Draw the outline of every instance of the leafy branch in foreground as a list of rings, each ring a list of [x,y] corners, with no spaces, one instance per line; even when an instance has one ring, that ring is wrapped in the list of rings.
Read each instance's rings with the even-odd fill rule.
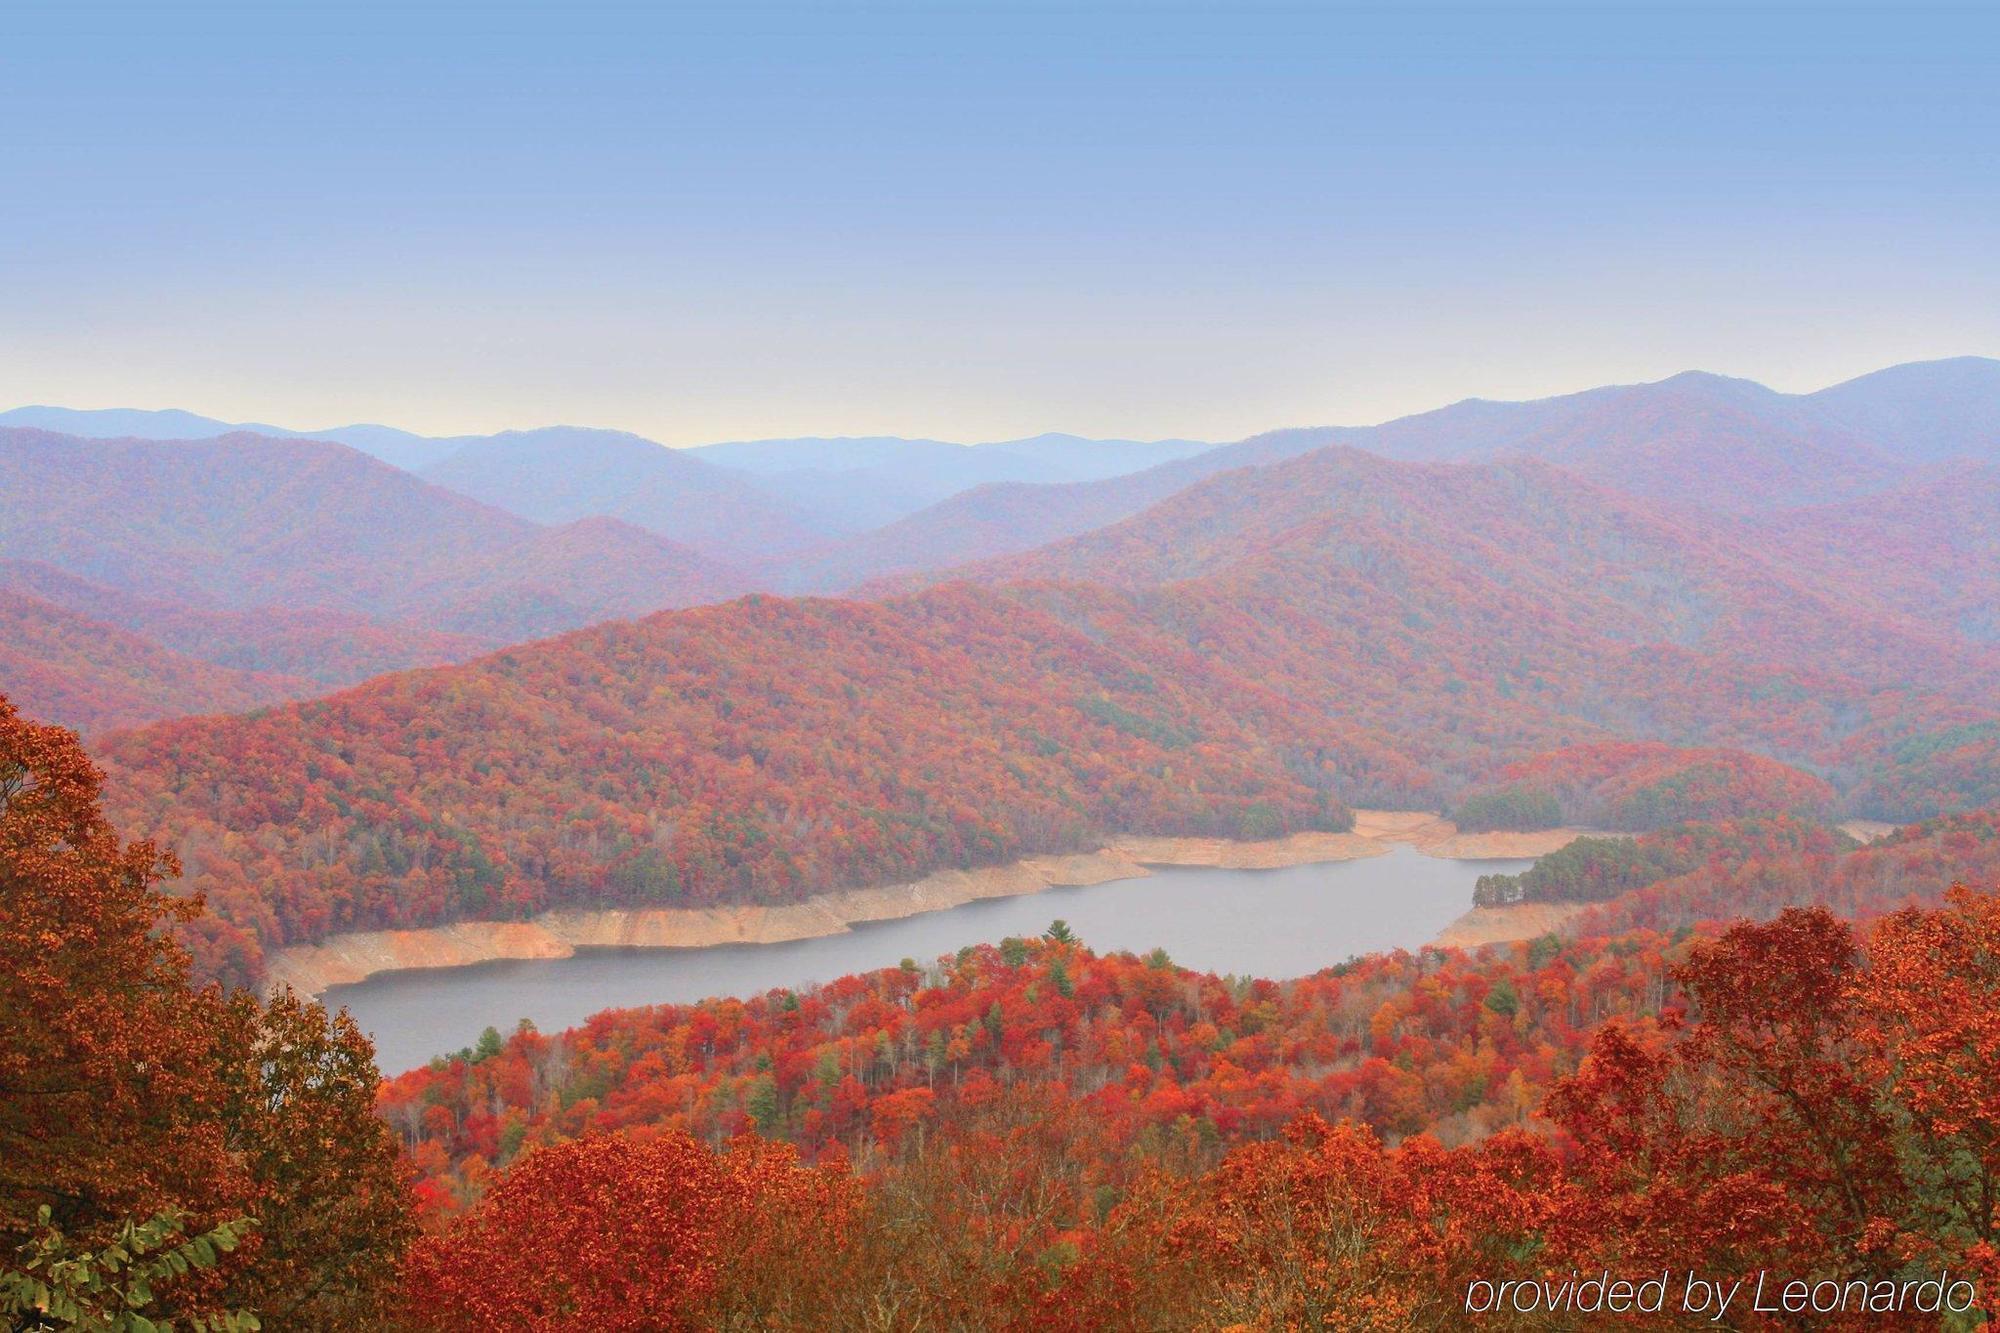
[[[183,1229],[180,1215],[169,1210],[143,1222],[125,1221],[111,1242],[96,1250],[77,1249],[52,1220],[51,1208],[43,1205],[37,1216],[37,1235],[18,1250],[12,1267],[0,1272],[0,1313],[16,1333],[32,1330],[84,1330],[90,1333],[173,1333],[174,1323],[144,1313],[155,1306],[154,1287],[214,1266],[220,1254],[233,1250],[255,1223],[250,1217],[225,1222],[201,1234],[172,1245]],[[241,1311],[189,1316],[185,1326],[197,1333],[237,1333],[262,1327],[255,1313]]]

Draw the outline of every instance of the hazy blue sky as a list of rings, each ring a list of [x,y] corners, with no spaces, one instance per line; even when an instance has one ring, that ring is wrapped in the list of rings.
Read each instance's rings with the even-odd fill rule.
[[[1517,398],[1704,367],[1805,389],[1899,360],[2000,350],[2000,6],[1331,7],[1152,5],[812,6],[34,3],[0,5],[0,404],[167,406],[304,427],[377,419],[437,434],[563,421],[618,426],[677,442],[773,435],[895,432],[977,440],[1044,430],[1231,438],[1272,425],[1370,421],[1473,394]]]

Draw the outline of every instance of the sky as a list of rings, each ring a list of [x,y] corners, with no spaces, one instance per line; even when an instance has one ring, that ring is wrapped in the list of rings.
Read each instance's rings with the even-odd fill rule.
[[[776,436],[889,433],[975,441],[1055,431],[1225,440],[1284,425],[1368,423],[1470,396],[1518,399],[1705,368],[1803,391],[1899,361],[2000,351],[2000,6],[1699,5],[817,4],[105,4],[12,0],[0,16],[0,405],[169,407],[306,429],[372,420],[438,435],[562,423],[626,428],[672,444]]]

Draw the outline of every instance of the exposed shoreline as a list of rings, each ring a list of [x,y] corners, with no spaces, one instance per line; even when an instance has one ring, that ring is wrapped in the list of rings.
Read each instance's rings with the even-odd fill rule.
[[[594,947],[697,947],[750,943],[774,943],[842,934],[858,923],[898,919],[987,899],[1149,876],[1152,866],[1264,869],[1374,857],[1406,844],[1427,855],[1453,859],[1532,858],[1555,850],[1591,830],[1563,828],[1534,832],[1464,833],[1434,813],[1357,810],[1353,832],[1307,832],[1267,841],[1120,835],[1095,852],[1027,857],[1007,865],[936,872],[917,881],[817,895],[799,903],[699,909],[562,909],[520,922],[464,922],[429,928],[348,933],[278,952],[267,965],[268,982],[312,995],[383,972],[468,965],[510,959],[557,959]],[[1479,944],[1543,933],[1524,929],[1523,934],[1480,938]],[[1480,935],[1506,928],[1497,921],[1481,921]],[[1446,937],[1469,924],[1463,917],[1446,930]]]
[[[1440,946],[1464,949],[1534,938],[1559,931],[1594,904],[1581,902],[1537,901],[1490,907],[1474,907],[1444,929],[1432,942]],[[1879,820],[1849,819],[1836,826],[1861,843],[1872,842],[1895,830],[1897,825]],[[1603,836],[1629,836],[1621,833]]]
[[[1523,902],[1509,905],[1472,908],[1445,928],[1432,942],[1442,947],[1472,949],[1487,945],[1530,939],[1558,932],[1571,920],[1594,904],[1570,902]]]

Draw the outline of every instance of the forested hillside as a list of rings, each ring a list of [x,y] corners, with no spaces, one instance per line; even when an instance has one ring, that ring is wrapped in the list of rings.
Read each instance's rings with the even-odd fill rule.
[[[778,588],[796,592],[842,592],[865,587],[886,590],[908,587],[928,572],[1023,551],[1114,523],[1212,475],[1304,454],[1328,444],[1339,433],[1328,429],[1271,432],[1127,473],[1092,481],[1027,483],[990,482],[959,493],[871,531],[833,542],[768,571]]]
[[[1833,505],[1810,507],[1757,521],[1755,537],[1777,560],[1799,569],[1809,569],[1856,604],[1917,616],[1983,644],[2000,644],[2000,464],[1963,463],[1926,469],[1899,490]]]
[[[1637,739],[1758,754],[1675,759],[1595,797],[1629,823],[1794,810],[1910,819],[1975,802],[1993,776],[1979,749],[1963,770],[1956,735],[1984,745],[2000,666],[1987,650],[1933,625],[1850,606],[1733,542],[1540,463],[1415,466],[1340,448],[1213,478],[1122,524],[974,572],[982,581],[866,604],[754,598],[525,645],[479,663],[388,680],[253,718],[173,722],[108,741],[114,807],[127,827],[172,839],[217,911],[205,963],[253,975],[260,951],[341,930],[523,915],[556,905],[695,905],[776,901],[1038,852],[1092,848],[1114,831],[1264,836],[1339,820],[1342,804],[1444,809],[1499,782],[1505,766],[1574,745]]]
[[[125,629],[168,649],[223,667],[293,675],[300,679],[301,692],[317,692],[311,686],[342,686],[393,670],[465,660],[498,645],[480,636],[447,632],[405,622],[382,622],[360,613],[314,607],[262,606],[245,610],[225,610],[143,597],[64,572],[46,563],[0,560],[0,586],[47,601],[77,615]]]
[[[17,589],[0,586],[0,679],[22,704],[87,732],[134,725],[189,712],[242,712],[274,701],[311,692],[313,684],[303,678],[230,669],[184,655],[108,623],[83,616]]]
[[[726,565],[749,564],[787,555],[842,530],[755,477],[624,432],[554,427],[452,441],[452,452],[419,470],[424,480],[536,522],[561,525],[592,517],[612,517]]]
[[[512,649],[464,667],[392,676],[348,692],[246,718],[184,720],[108,739],[103,745],[123,826],[165,830],[213,907],[218,938],[204,957],[232,976],[253,975],[259,950],[347,929],[517,917],[555,905],[682,905],[791,900],[833,887],[877,883],[945,866],[1000,862],[1031,851],[1089,847],[1109,829],[1254,837],[1343,824],[1332,757],[1308,737],[1272,739],[1240,724],[1218,696],[1159,674],[1055,614],[1000,594],[964,588],[882,605],[755,597]]]
[[[1313,712],[1360,711],[1380,735],[1432,753],[1524,715],[1558,713],[1626,738],[1734,746],[1816,766],[1842,786],[1911,761],[1910,739],[1990,720],[2000,660],[1986,647],[1916,615],[1877,613],[1745,543],[1538,464],[1407,465],[1336,447],[1287,463],[1216,478],[1182,492],[1143,515],[1026,555],[958,572],[1003,587],[1053,578],[1121,585],[1147,606],[1169,607],[1177,631]],[[1909,817],[1927,813],[1918,797],[1883,813]]]
[[[1944,826],[1910,831],[1893,851],[1715,839],[1706,877],[1790,885],[1755,905],[1765,924],[1671,923],[1498,947],[1369,957],[1286,983],[1188,973],[1163,956],[1095,955],[1063,928],[797,992],[608,1014],[565,1034],[520,1031],[388,1083],[380,1105],[420,1171],[423,1206],[448,1218],[415,1257],[410,1295],[444,1325],[473,1311],[560,1297],[615,1320],[625,1308],[607,1274],[517,1259],[502,1238],[574,1224],[565,1197],[670,1161],[689,1172],[759,1170],[765,1208],[827,1207],[841,1221],[809,1260],[766,1257],[702,1269],[685,1317],[697,1325],[744,1307],[783,1322],[803,1297],[818,1318],[862,1323],[876,1301],[918,1317],[999,1327],[1207,1327],[1294,1322],[1370,1294],[1370,1326],[1455,1326],[1472,1281],[1495,1271],[1522,1278],[1706,1264],[1723,1273],[1781,1262],[1876,1293],[1947,1270],[1984,1284],[1992,1222],[1956,1201],[1995,1169],[1975,1091],[2000,997],[1990,958],[2000,924],[1993,895],[1944,888],[1956,876],[1993,884],[2000,851],[1988,817],[1982,837]],[[682,1214],[697,1244],[731,1245],[727,1210]],[[1895,883],[1881,873],[1924,846],[1932,855],[1921,876]],[[768,1139],[796,1145],[800,1164],[773,1169]],[[1519,1327],[1595,1327],[1530,1311]],[[1850,920],[1813,906],[1832,885]],[[784,1236],[780,1220],[744,1239]]]
[[[549,528],[488,508],[336,444],[238,435],[199,441],[84,440],[25,429],[4,429],[0,445],[0,586],[92,620],[107,622],[145,643],[154,658],[181,653],[224,671],[138,667],[108,659],[87,664],[100,683],[57,692],[43,683],[69,671],[53,643],[45,657],[27,638],[13,646],[19,671],[9,681],[25,701],[55,719],[91,729],[296,695],[392,670],[455,661],[509,643],[619,616],[709,601],[741,589],[740,576],[658,536],[604,517]],[[216,692],[230,670],[275,673],[301,680],[232,686],[234,696]],[[116,703],[103,680],[142,669],[152,683],[120,687],[133,701]]]
[[[1545,420],[1510,443],[1506,450],[1561,466],[1634,495],[1724,511],[1773,511],[1887,489],[1898,479],[1897,461],[1863,436],[1827,422],[1796,400],[1747,381],[1689,372],[1658,383],[1598,391],[1549,404]]]
[[[56,1307],[310,1328],[864,1329],[913,1326],[1108,1329],[1298,1325],[1364,1303],[1365,1327],[1458,1327],[1483,1282],[1549,1283],[1536,1304],[1492,1316],[1502,1328],[1593,1328],[1596,1315],[1548,1314],[1548,1290],[1579,1273],[1809,1274],[1869,1328],[1896,1311],[1987,1308],[1996,1229],[1985,1208],[2000,1161],[1985,1076],[2000,1010],[2000,895],[1978,889],[2000,876],[2000,826],[1991,812],[1941,819],[1860,850],[1800,823],[1687,828],[1654,838],[1686,850],[1677,879],[1613,897],[1578,932],[1469,953],[1435,948],[1362,958],[1287,982],[1189,973],[1162,953],[1097,955],[1064,927],[795,991],[602,1015],[565,1034],[520,1029],[390,1082],[367,1113],[374,1076],[365,1037],[310,1003],[190,989],[185,958],[156,926],[202,910],[157,888],[177,867],[153,846],[123,844],[97,812],[97,776],[69,734],[26,723],[0,702],[0,868],[11,909],[1,942],[0,1137],[0,1237],[16,1245],[0,1298],[31,1314]]]
[[[274,604],[323,606],[395,619],[419,618],[432,628],[491,627],[501,606],[506,633],[525,638],[612,615],[709,598],[726,574],[680,547],[606,519],[564,529],[543,527],[481,505],[337,445],[239,435],[204,441],[83,441],[31,431],[0,431],[0,486],[35,503],[10,507],[0,519],[0,555],[49,565],[142,596],[236,609]]]
[[[215,665],[345,685],[384,671],[463,660],[487,649],[616,616],[722,599],[755,586],[791,592],[908,591],[949,571],[1135,521],[1164,526],[1196,562],[1243,556],[1242,543],[1280,538],[1249,504],[1183,529],[1161,504],[1230,470],[1253,502],[1292,484],[1294,473],[1253,480],[1279,463],[1333,445],[1415,461],[1539,458],[1626,496],[1647,496],[1703,562],[1723,547],[1867,620],[1991,646],[2000,498],[1990,469],[2000,422],[2000,363],[1964,358],[1899,367],[1805,396],[1701,373],[1517,404],[1472,400],[1376,426],[1276,431],[1221,447],[1048,437],[976,447],[902,439],[758,441],[677,452],[622,432],[557,428],[435,441],[384,427],[346,427],[329,435],[410,463],[447,489],[422,488],[344,448],[269,427],[262,443],[172,440],[174,432],[230,430],[224,423],[187,414],[20,409],[4,419],[147,437],[69,443],[20,429],[7,435],[0,484],[38,497],[0,525],[6,585]],[[207,709],[208,695],[167,690],[146,707],[51,716],[129,719]],[[1071,578],[1098,564],[1073,553],[1034,564]],[[1105,576],[1148,583],[1176,573],[1102,567]],[[1918,773],[1896,789],[1967,782]],[[510,514],[464,504],[461,494],[486,499]]]
[[[1691,820],[1716,820],[1760,813],[1783,813],[1824,817],[1838,804],[1835,790],[1825,780],[1769,759],[1725,749],[1679,749],[1654,742],[1619,742],[1567,747],[1504,767],[1491,781],[1462,797],[1452,816],[1461,829],[1536,829],[1568,824],[1629,831],[1650,829]]]
[[[1008,942],[796,992],[609,1013],[563,1035],[520,1031],[504,1043],[390,1080],[382,1104],[448,1205],[478,1196],[487,1172],[530,1147],[598,1132],[674,1128],[719,1144],[746,1130],[791,1140],[815,1156],[835,1148],[865,1166],[872,1152],[893,1152],[917,1126],[972,1108],[1006,1084],[1061,1082],[1087,1106],[1094,1129],[1091,1167],[1108,1172],[1136,1146],[1154,1153],[1198,1125],[1192,1146],[1275,1135],[1301,1111],[1358,1121],[1391,1138],[1424,1131],[1455,1146],[1521,1123],[1558,1078],[1575,1070],[1593,1031],[1608,1018],[1658,1012],[1669,997],[1666,968],[1687,955],[1690,930],[1741,917],[1771,919],[1788,907],[1823,906],[1863,923],[1912,904],[1936,907],[1953,881],[2000,886],[2000,817],[1985,813],[1910,827],[1891,841],[1860,848],[1834,831],[1790,820],[1700,825],[1601,846],[1636,847],[1660,868],[1616,887],[1577,872],[1594,854],[1546,856],[1526,877],[1530,899],[1606,902],[1576,933],[1468,954],[1438,949],[1370,956],[1284,983],[1193,974],[1164,956],[1093,955],[1060,939]]]

